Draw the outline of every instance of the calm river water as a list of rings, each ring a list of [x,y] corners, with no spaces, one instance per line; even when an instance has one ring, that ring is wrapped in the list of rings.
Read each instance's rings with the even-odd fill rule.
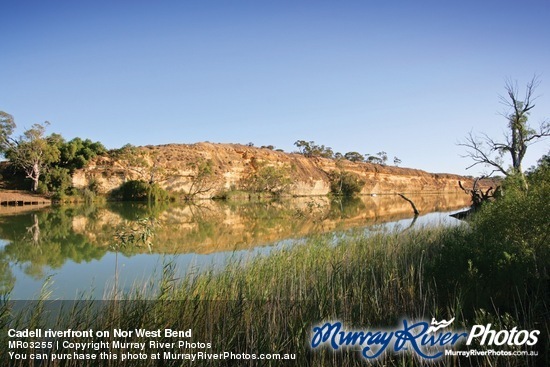
[[[37,299],[47,278],[49,282],[50,299],[74,299],[81,298],[108,299],[117,275],[118,289],[128,290],[135,286],[142,287],[162,271],[163,264],[169,261],[174,263],[180,276],[212,268],[222,271],[224,263],[230,258],[251,258],[260,254],[267,254],[275,248],[292,245],[308,237],[321,233],[344,232],[352,228],[365,228],[370,230],[394,225],[405,228],[413,224],[413,213],[409,203],[397,196],[383,195],[374,197],[367,196],[345,201],[332,200],[326,197],[298,198],[283,201],[238,203],[206,201],[190,205],[156,205],[111,203],[98,206],[63,206],[31,211],[25,208],[0,208],[0,294],[11,290],[10,299]],[[457,221],[447,215],[468,206],[469,197],[461,194],[447,195],[409,195],[421,213],[413,225],[454,225]],[[136,226],[136,221],[143,218],[155,218],[158,224],[155,228],[151,246],[116,247],[116,232]]]

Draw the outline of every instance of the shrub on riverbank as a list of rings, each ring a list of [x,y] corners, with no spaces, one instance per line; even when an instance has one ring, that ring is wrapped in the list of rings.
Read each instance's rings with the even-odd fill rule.
[[[550,240],[549,236],[550,218],[550,169],[542,167],[529,178],[529,190],[522,189],[520,184],[513,185],[508,182],[504,195],[497,200],[483,205],[470,222],[471,230],[443,246],[439,252],[439,261],[432,266],[433,273],[439,280],[438,293],[441,298],[448,294],[446,290],[453,289],[460,285],[463,296],[480,307],[491,308],[497,307],[508,310],[514,309],[519,301],[524,304],[549,299],[550,265]],[[522,293],[525,298],[518,300],[513,294]]]
[[[115,200],[128,201],[150,201],[154,202],[161,201],[169,201],[173,199],[170,194],[156,183],[152,184],[139,180],[131,180],[125,182],[117,189],[111,193],[111,198]]]
[[[365,184],[366,183],[357,176],[357,175],[350,172],[342,171],[332,171],[329,175],[330,187],[330,191],[332,195],[340,196],[351,197],[360,193]]]

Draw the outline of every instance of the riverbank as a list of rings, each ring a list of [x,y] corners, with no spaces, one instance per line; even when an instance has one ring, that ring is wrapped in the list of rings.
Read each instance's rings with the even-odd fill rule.
[[[146,347],[147,355],[166,352],[191,354],[204,349],[208,352],[230,351],[258,355],[268,353],[295,354],[296,360],[259,363],[252,361],[232,361],[235,366],[362,366],[367,362],[354,347],[336,351],[328,347],[311,350],[313,327],[329,321],[340,321],[347,329],[376,331],[403,327],[402,320],[455,320],[448,330],[469,330],[475,325],[492,325],[493,330],[539,330],[541,334],[535,346],[490,346],[477,344],[467,347],[463,343],[452,348],[457,350],[474,349],[480,351],[494,349],[516,352],[539,353],[538,357],[504,357],[496,355],[465,358],[445,355],[431,363],[435,366],[460,366],[466,363],[476,366],[528,366],[543,365],[548,359],[548,326],[546,316],[549,310],[545,300],[544,281],[528,273],[514,274],[513,267],[496,274],[489,274],[484,262],[493,262],[488,253],[475,253],[478,244],[467,246],[477,236],[467,226],[450,228],[427,228],[409,231],[379,233],[369,236],[357,231],[339,239],[326,235],[315,238],[293,248],[281,250],[245,263],[234,261],[223,270],[177,279],[172,263],[165,263],[159,275],[160,283],[139,285],[123,294],[113,290],[109,302],[51,303],[39,300],[26,309],[29,322],[21,324],[21,320],[10,315],[10,327],[34,329],[46,323],[46,312],[64,307],[66,314],[52,322],[57,330],[79,329],[106,330],[154,330],[166,328],[173,330],[193,330],[190,342],[210,344],[210,348],[184,347]],[[375,366],[421,366],[427,363],[411,350],[395,355],[389,348],[382,356],[369,362]],[[157,361],[149,359],[118,361],[115,366],[154,366]],[[227,360],[202,360],[200,366],[227,366]],[[130,343],[140,343],[148,340],[133,334],[123,340]],[[181,360],[163,360],[163,366],[180,366]],[[61,366],[78,366],[82,361],[66,359]],[[174,342],[172,338],[159,336],[153,340],[163,343]],[[111,336],[107,339],[96,337],[89,341],[99,342],[119,340]],[[10,305],[3,302],[0,313],[7,315]],[[13,361],[12,366],[29,366],[26,361]],[[7,346],[5,329],[2,334],[2,348]],[[107,363],[89,362],[88,366],[101,366]],[[59,366],[45,360],[41,366]],[[48,295],[49,284],[44,289],[44,298]],[[510,275],[515,275],[514,282],[507,281]],[[450,256],[458,250],[463,256]],[[112,350],[115,354],[126,351]]]
[[[140,180],[146,182],[155,182],[162,188],[173,194],[195,199],[202,198],[224,197],[228,193],[240,190],[291,196],[325,196],[331,192],[331,183],[335,172],[349,174],[364,182],[359,193],[365,195],[377,194],[414,193],[453,193],[462,192],[457,182],[462,181],[466,187],[471,188],[475,178],[445,173],[431,173],[416,169],[331,158],[311,157],[296,153],[288,153],[270,149],[236,144],[219,144],[203,142],[194,144],[174,144],[155,146],[135,147],[131,155],[99,156],[90,161],[86,167],[76,170],[72,177],[73,187],[83,189],[93,185],[99,193],[106,193],[116,189],[129,180]],[[484,180],[479,183],[479,188],[486,189],[496,184],[490,180]]]
[[[191,330],[190,345],[171,345],[172,336],[149,334],[143,358],[89,361],[88,366],[158,366],[155,355],[235,352],[240,355],[291,354],[295,359],[264,361],[242,358],[236,360],[220,358],[201,359],[200,366],[362,366],[366,363],[377,366],[424,366],[429,358],[434,356],[433,366],[546,366],[550,363],[549,284],[550,245],[547,231],[550,218],[548,210],[549,184],[548,171],[530,174],[528,191],[508,184],[504,196],[483,206],[467,224],[454,227],[410,228],[382,231],[349,230],[339,235],[332,233],[315,236],[291,247],[285,247],[252,260],[233,259],[222,269],[178,275],[173,262],[164,262],[155,281],[136,283],[132,289],[119,289],[116,281],[106,301],[48,302],[52,283],[46,282],[40,297],[29,304],[10,303],[8,294],[0,304],[1,325],[0,344],[5,357],[9,328],[21,330],[53,327],[57,330]],[[340,321],[346,330],[371,332],[368,338],[374,343],[352,347],[352,336],[317,338],[320,326],[328,322],[335,325]],[[425,333],[430,324],[449,319],[442,331],[419,340],[415,333]],[[62,362],[43,360],[40,367],[83,365],[81,360],[67,359]],[[373,355],[383,346],[382,335],[393,330],[393,342],[374,359]],[[90,342],[120,342],[120,337],[96,334]],[[125,335],[124,342],[140,345],[145,339],[135,333]],[[178,358],[164,358],[163,366],[180,366],[183,362]],[[27,360],[9,360],[14,367],[30,366]],[[71,353],[70,347],[61,346],[55,348],[55,353]],[[127,351],[115,348],[108,355],[124,356]],[[134,226],[130,228],[136,240],[144,238]],[[451,355],[443,354],[443,347],[457,353]],[[449,341],[455,337],[463,340],[455,345]],[[406,326],[420,322],[419,330]],[[493,334],[483,337],[481,331],[491,330]],[[8,352],[23,353],[17,346]],[[431,344],[433,348],[421,348],[420,344]],[[151,338],[163,344],[148,344]],[[373,359],[367,363],[362,352]],[[455,354],[472,352],[468,357]],[[352,334],[359,338],[368,337],[363,334]]]
[[[50,206],[52,204],[51,199],[44,196],[30,193],[26,191],[18,190],[0,190],[0,215],[10,215],[22,213],[30,210],[31,211]]]
[[[17,206],[32,205],[47,204],[51,204],[51,199],[45,196],[31,193],[31,192],[20,190],[0,190],[0,205],[7,206]]]
[[[114,280],[115,249],[119,251],[119,260],[124,265],[119,284],[125,288],[148,279],[165,257],[173,257],[182,277],[188,271],[196,273],[214,265],[216,270],[222,270],[227,259],[238,257],[250,257],[258,253],[267,254],[273,249],[302,242],[307,238],[330,232],[338,236],[354,228],[362,228],[366,231],[375,231],[379,228],[399,226],[403,228],[444,225],[457,225],[458,221],[447,216],[468,203],[467,195],[433,195],[411,196],[422,214],[415,219],[409,203],[397,196],[358,197],[349,199],[322,197],[281,200],[233,202],[211,200],[185,203],[119,203],[56,205],[40,210],[5,216],[0,212],[0,242],[4,243],[0,256],[0,269],[4,269],[4,289],[13,284],[12,299],[33,299],[38,297],[43,282],[49,274],[54,274],[55,287],[51,297],[65,299],[74,299],[91,284],[95,284],[94,298],[101,299]],[[150,240],[150,246],[118,246],[117,234],[129,228],[138,228],[140,218],[151,218],[155,220],[154,236]],[[11,267],[10,264],[25,264]]]

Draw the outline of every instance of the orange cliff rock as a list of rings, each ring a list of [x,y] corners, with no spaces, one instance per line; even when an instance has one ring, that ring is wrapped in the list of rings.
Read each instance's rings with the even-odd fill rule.
[[[102,192],[108,192],[118,187],[127,179],[138,179],[149,180],[150,173],[154,170],[161,187],[174,192],[188,192],[197,173],[196,163],[210,161],[213,173],[208,191],[200,194],[200,198],[209,198],[221,192],[239,188],[243,179],[263,166],[271,166],[283,168],[293,180],[287,193],[294,196],[307,196],[326,195],[330,192],[329,172],[336,170],[352,172],[365,181],[361,194],[427,193],[462,192],[458,184],[459,179],[467,187],[473,187],[473,178],[450,174],[433,174],[421,170],[347,161],[305,156],[295,153],[286,153],[263,148],[232,144],[197,143],[192,145],[179,144],[139,147],[140,151],[145,158],[146,165],[139,167],[132,167],[126,162],[118,161],[108,157],[98,157],[86,167],[76,172],[73,177],[73,186],[82,188],[94,181],[98,184]],[[486,181],[482,187],[488,188],[491,183]]]

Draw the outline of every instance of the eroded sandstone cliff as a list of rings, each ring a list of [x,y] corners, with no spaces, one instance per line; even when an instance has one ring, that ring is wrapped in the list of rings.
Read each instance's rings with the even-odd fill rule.
[[[76,172],[73,177],[73,186],[83,188],[93,182],[104,192],[108,192],[120,186],[125,180],[132,179],[148,180],[152,178],[164,188],[173,192],[189,192],[196,181],[201,162],[208,162],[211,168],[211,175],[205,192],[201,192],[197,197],[208,198],[223,192],[241,188],[244,180],[262,167],[271,166],[284,170],[291,179],[287,194],[297,196],[327,195],[330,190],[329,174],[333,171],[353,172],[365,182],[361,194],[422,193],[447,192],[459,192],[458,180],[471,187],[473,179],[453,174],[436,174],[414,169],[385,166],[367,163],[356,163],[345,160],[338,160],[315,157],[306,157],[300,154],[283,152],[235,144],[196,143],[191,145],[176,144],[140,147],[139,151],[143,159],[139,166],[132,166],[132,161],[107,157],[99,157],[85,168]]]

